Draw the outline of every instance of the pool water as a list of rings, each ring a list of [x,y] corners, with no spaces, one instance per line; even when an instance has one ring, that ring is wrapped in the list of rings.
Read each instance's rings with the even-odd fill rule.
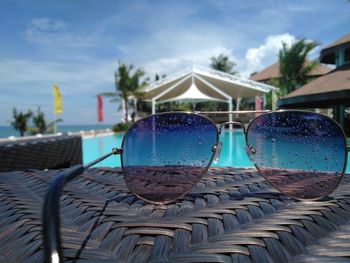
[[[220,140],[222,143],[222,147],[220,157],[217,163],[212,163],[212,166],[222,166],[243,167],[245,168],[254,167],[250,160],[248,158],[246,154],[244,149],[245,143],[244,133],[240,130],[231,132],[227,131],[223,132],[220,136]],[[97,137],[91,138],[87,138],[83,140],[83,160],[85,164],[101,156],[110,152],[112,148],[121,146],[123,136],[122,132],[114,135]],[[120,156],[112,156],[94,166],[96,167],[121,167]],[[350,162],[348,159],[347,166],[347,173],[350,173]]]

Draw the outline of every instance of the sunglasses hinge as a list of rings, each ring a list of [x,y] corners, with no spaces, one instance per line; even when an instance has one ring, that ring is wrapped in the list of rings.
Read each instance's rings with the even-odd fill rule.
[[[114,155],[122,154],[123,153],[123,149],[119,148],[113,148],[112,151]]]

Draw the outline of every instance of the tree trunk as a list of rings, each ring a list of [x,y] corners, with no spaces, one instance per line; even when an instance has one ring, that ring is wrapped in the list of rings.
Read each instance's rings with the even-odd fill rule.
[[[125,106],[124,104],[125,108],[125,118],[124,119],[127,124],[128,122],[128,99],[124,99]]]

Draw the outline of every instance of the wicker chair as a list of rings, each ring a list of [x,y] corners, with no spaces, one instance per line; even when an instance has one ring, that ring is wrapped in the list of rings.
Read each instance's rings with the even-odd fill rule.
[[[141,200],[132,194],[127,188],[120,169],[93,168],[89,169],[66,185],[60,199],[60,227],[63,260],[70,262],[193,262],[268,263],[291,262],[295,263],[316,262],[327,263],[332,262],[350,262],[350,177],[345,177],[338,189],[327,199],[310,202],[300,202],[278,193],[253,169],[211,168],[194,189],[176,202],[166,205],[152,205]],[[35,170],[0,173],[0,262],[44,262],[44,245],[48,245],[43,240],[43,200],[53,180],[68,169],[61,170],[39,171]]]
[[[63,135],[61,136],[54,136],[13,141],[9,141],[0,143],[0,172],[4,172],[29,169],[52,169],[67,168],[77,164],[82,164],[82,140],[80,136],[73,136]]]

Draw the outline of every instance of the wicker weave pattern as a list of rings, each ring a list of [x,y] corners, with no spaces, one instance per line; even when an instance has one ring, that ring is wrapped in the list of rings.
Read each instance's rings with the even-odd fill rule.
[[[0,145],[0,172],[4,172],[11,171],[29,169],[50,169],[67,168],[74,165],[82,163],[82,141],[80,136],[54,136],[56,137],[40,138],[21,141],[2,143]]]
[[[211,169],[209,173],[193,190],[177,203],[162,206],[147,204],[129,193],[119,170],[107,169],[91,169],[66,187],[61,200],[61,219],[64,247],[64,256],[69,261],[120,262],[267,262],[341,262],[349,262],[350,252],[350,181],[344,177],[341,187],[333,194],[331,199],[306,203],[294,201],[276,192],[253,170],[228,169]],[[41,219],[42,200],[50,181],[57,171],[44,172],[28,171],[0,174],[0,262],[41,262],[43,258],[42,250]]]

